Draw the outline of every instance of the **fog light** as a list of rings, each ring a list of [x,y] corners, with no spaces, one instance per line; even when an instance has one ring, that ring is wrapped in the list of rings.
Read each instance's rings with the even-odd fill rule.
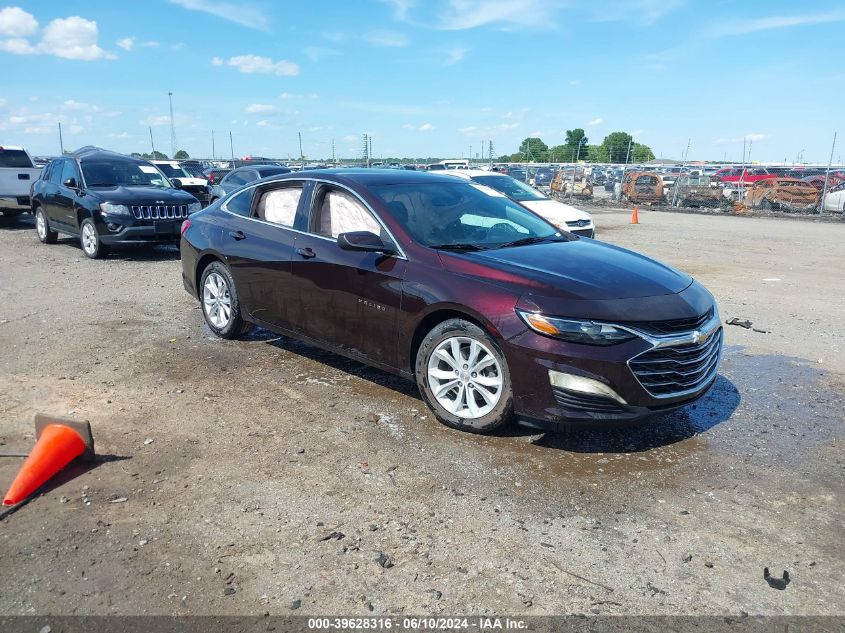
[[[121,225],[113,223],[107,223],[107,228],[111,231],[115,232],[120,230],[121,229]]]
[[[621,404],[627,405],[627,402],[609,386],[596,380],[552,370],[549,370],[549,378],[552,385],[559,388],[580,393],[584,393],[606,397],[612,399]]]

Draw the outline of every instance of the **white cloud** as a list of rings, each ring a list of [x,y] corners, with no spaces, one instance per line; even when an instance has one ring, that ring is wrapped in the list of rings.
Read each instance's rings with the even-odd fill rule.
[[[419,127],[419,131],[430,131],[434,129],[436,128],[432,125],[433,124],[428,123],[424,123]]]
[[[32,15],[17,7],[8,7],[0,10],[0,36],[13,36],[6,39],[0,39],[0,50],[20,55],[35,54],[45,54],[73,60],[92,61],[102,59],[114,59],[114,55],[98,47],[98,28],[96,22],[77,16],[54,19],[43,29],[40,42],[34,44],[21,35],[35,35],[38,29],[38,22]]]
[[[68,59],[91,61],[106,58],[115,58],[112,54],[108,53],[97,45],[98,33],[97,23],[77,16],[57,19],[50,22],[44,30],[41,42],[38,47],[41,52]]]
[[[788,16],[774,16],[755,19],[729,22],[715,29],[711,34],[717,36],[731,36],[742,35],[761,31],[817,24],[827,24],[845,21],[845,11]]]
[[[4,37],[19,38],[34,34],[38,28],[38,21],[30,14],[18,7],[4,7],[0,12],[0,36]]]
[[[718,145],[731,144],[739,144],[747,141],[754,142],[762,141],[770,137],[769,135],[760,133],[749,133],[742,137],[722,138],[718,138],[713,142]]]
[[[227,61],[215,56],[211,61],[212,65],[219,66],[227,65],[236,68],[243,73],[250,73],[273,74],[281,76],[294,76],[299,74],[299,66],[295,63],[284,60],[275,61],[270,58],[250,54],[232,57]]]
[[[767,136],[769,135],[758,133],[751,133],[746,135],[746,139],[750,140],[751,141],[761,141],[769,137]]]
[[[270,124],[271,123],[267,120],[261,120],[256,123],[256,125],[259,127],[268,127]]]
[[[63,102],[61,106],[63,110],[70,111],[82,111],[97,112],[101,109],[97,106],[83,102],[79,102],[71,99]]]
[[[267,113],[273,112],[277,109],[272,105],[255,103],[246,107],[245,110],[246,113],[254,114]]]
[[[403,34],[391,31],[381,30],[375,30],[365,35],[364,39],[373,45],[387,47],[402,47],[409,44],[409,39]]]
[[[258,30],[269,30],[269,21],[263,11],[251,4],[240,2],[213,0],[170,0],[171,3],[189,10],[204,12],[234,23],[239,25]]]
[[[470,50],[466,48],[454,48],[449,51],[444,65],[453,65],[458,63],[463,60],[466,55]]]
[[[296,98],[300,96],[292,93],[284,92],[280,94],[278,98],[284,100],[285,100]]]
[[[150,115],[145,119],[140,121],[141,124],[147,126],[162,126],[170,124],[170,119],[169,115]]]
[[[396,20],[402,21],[406,20],[411,9],[415,7],[418,3],[417,0],[380,0],[394,9],[393,10],[393,15]]]
[[[140,44],[141,47],[148,48],[156,48],[160,46],[160,42],[156,41],[145,41]]]
[[[476,126],[469,126],[461,128],[457,130],[463,134],[471,134],[477,130],[479,128]]]
[[[110,138],[119,139],[125,139],[129,137],[128,133],[124,131],[125,132],[117,133],[111,133],[108,135]]]
[[[121,39],[116,42],[117,46],[121,48],[126,51],[130,51],[134,48],[135,42],[136,37],[127,37]]]
[[[335,56],[341,54],[338,50],[330,48],[317,46],[308,46],[303,49],[304,54],[312,61],[319,61],[325,58]]]
[[[498,24],[509,30],[530,27],[547,27],[553,24],[552,14],[559,8],[559,3],[545,0],[448,0],[446,9],[440,12],[440,18],[436,28],[447,30],[458,30],[471,29],[490,24]]]
[[[578,79],[574,79],[569,81],[569,85],[574,86],[578,86],[582,84],[582,80]]]
[[[586,125],[589,126],[595,126],[600,125],[603,121],[603,119],[598,117],[589,121]]]

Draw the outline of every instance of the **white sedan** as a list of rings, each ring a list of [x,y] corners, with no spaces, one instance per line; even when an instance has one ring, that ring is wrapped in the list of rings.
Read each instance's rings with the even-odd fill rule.
[[[845,213],[845,182],[841,182],[830,189],[825,196],[824,203],[824,212],[841,212]]]
[[[528,208],[558,228],[582,236],[593,238],[595,234],[595,228],[592,216],[588,213],[575,207],[551,199],[536,189],[507,175],[481,170],[445,170],[437,173],[441,175],[446,174],[473,181],[491,188]]]

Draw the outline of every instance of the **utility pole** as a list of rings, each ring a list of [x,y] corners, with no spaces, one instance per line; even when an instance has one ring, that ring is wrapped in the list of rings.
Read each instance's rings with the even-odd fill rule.
[[[64,152],[61,122],[58,122],[58,129],[60,145],[60,152],[63,156]]]
[[[149,129],[149,131],[151,143],[153,158],[155,158],[155,154],[156,152],[154,144],[153,135],[151,126],[147,129]]]
[[[168,92],[170,113],[171,141],[171,158],[174,158],[177,151],[177,145],[175,129],[175,125],[173,111],[172,96],[172,92]]]
[[[336,139],[332,138],[332,160],[333,166],[336,166],[336,162],[335,145],[335,140]]]
[[[230,145],[232,163],[232,167],[233,169],[236,167],[235,162],[235,156],[233,148],[233,144],[232,133],[230,129],[229,133]]]
[[[302,143],[301,132],[298,132],[300,159],[301,167],[304,168],[304,157],[302,147]]]
[[[676,180],[673,189],[672,206],[674,207],[677,201],[678,191],[677,181],[683,175],[686,165],[691,142],[691,138],[689,138],[687,146],[683,156],[681,171]]]
[[[819,207],[819,213],[822,214],[824,213],[824,200],[827,193],[832,162],[836,144],[837,134],[835,131],[834,135],[828,166],[826,171],[825,180],[822,193],[820,200]]]
[[[214,130],[211,130],[212,146],[212,160],[215,159],[215,134]]]

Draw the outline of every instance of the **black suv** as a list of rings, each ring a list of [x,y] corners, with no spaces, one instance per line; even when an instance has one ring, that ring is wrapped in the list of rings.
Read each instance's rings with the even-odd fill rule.
[[[173,242],[179,240],[181,224],[191,213],[201,210],[201,203],[189,193],[176,189],[166,176],[148,161],[89,146],[50,162],[33,185],[31,201],[39,240],[44,243],[54,243],[59,232],[79,236],[83,252],[90,258],[99,258],[107,253],[109,246],[122,243]]]

